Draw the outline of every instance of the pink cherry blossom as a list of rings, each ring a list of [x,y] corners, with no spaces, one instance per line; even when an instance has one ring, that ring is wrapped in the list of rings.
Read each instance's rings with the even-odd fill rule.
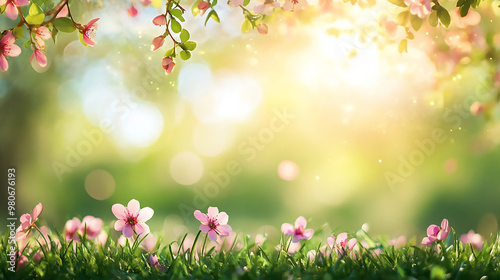
[[[46,67],[47,63],[47,59],[45,53],[40,49],[36,48],[33,52],[30,59],[30,62],[32,62],[35,57],[35,61],[39,64],[40,67]]]
[[[311,250],[307,253],[307,257],[310,262],[313,262],[316,258],[316,257],[317,254],[315,250]]]
[[[245,0],[229,0],[229,4],[234,7],[238,7],[242,5],[243,5],[244,1]]]
[[[159,36],[154,38],[151,45],[151,50],[153,51],[155,51],[159,48],[164,44],[164,41],[165,37],[163,36]]]
[[[77,233],[78,230],[81,224],[79,219],[75,217],[72,219],[67,221],[65,225],[65,236],[66,240],[70,241],[71,240],[79,241],[79,237]]]
[[[407,244],[407,240],[405,236],[403,235],[402,235],[397,238],[393,239],[391,239],[388,243],[389,246],[394,246],[396,248],[401,248]]]
[[[101,231],[101,233],[97,236],[96,240],[101,246],[105,246],[106,242],[107,242],[108,236],[106,232],[105,231]]]
[[[284,11],[297,11],[305,9],[308,5],[308,4],[306,0],[285,0],[285,2],[282,7]]]
[[[469,244],[470,244],[475,248],[479,249],[480,251],[482,248],[484,243],[482,238],[481,235],[476,233],[472,230],[471,230],[466,234],[461,235],[460,240],[464,245]]]
[[[156,247],[157,242],[157,238],[152,234],[151,233],[145,237],[141,243],[140,246],[142,248],[146,251],[148,252],[152,252]]]
[[[427,230],[427,234],[428,236],[423,238],[422,242],[422,245],[428,245],[432,244],[435,240],[441,241],[445,240],[450,232],[451,228],[447,219],[443,219],[441,224],[441,228],[436,225],[433,224],[429,226]]]
[[[265,24],[258,24],[256,28],[257,28],[257,30],[260,34],[264,34],[264,35],[268,33],[268,26]]]
[[[410,6],[410,13],[414,15],[416,15],[420,18],[424,18],[427,15],[431,13],[431,0],[404,0],[404,3],[408,6]]]
[[[28,5],[29,4],[29,0],[0,0],[0,6],[5,5],[6,5],[5,10],[6,16],[13,20],[15,20],[17,18],[18,14],[18,8],[16,7]]]
[[[159,26],[166,25],[166,16],[163,14],[157,16],[152,20],[153,24]]]
[[[17,228],[16,233],[16,240],[18,241],[26,239],[30,236],[32,228],[36,227],[35,223],[38,219],[38,217],[42,211],[43,207],[42,203],[38,203],[34,208],[31,214],[23,214],[20,218],[21,225]]]
[[[68,6],[66,3],[57,14],[56,18],[60,18],[67,17],[69,13]]]
[[[165,74],[169,74],[173,71],[175,64],[172,58],[168,57],[166,57],[162,59],[162,66],[165,71]]]
[[[255,13],[260,14],[271,15],[275,9],[280,7],[280,5],[278,2],[274,1],[265,1],[265,2],[261,4],[255,5],[253,9]]]
[[[118,231],[122,231],[123,235],[128,238],[132,237],[134,233],[138,235],[145,234],[150,232],[149,226],[145,222],[149,220],[153,216],[154,212],[150,207],[147,207],[140,209],[140,205],[139,201],[133,199],[128,202],[127,208],[120,204],[114,204],[112,207],[112,212],[119,220],[114,223],[114,229]]]
[[[465,17],[461,17],[459,9],[457,9],[454,13],[450,13],[453,22],[460,28],[465,28],[469,26],[475,26],[479,24],[481,20],[481,16],[478,12],[471,9],[470,9]]]
[[[297,218],[295,222],[295,226],[290,225],[292,224],[287,223],[283,223],[281,227],[281,230],[285,236],[293,236],[292,242],[294,243],[298,242],[303,239],[310,239],[313,235],[314,234],[314,230],[310,229],[305,229],[307,223],[306,219],[302,216],[301,216]]]
[[[195,218],[201,222],[199,229],[201,231],[208,234],[209,239],[212,241],[217,241],[217,235],[227,236],[231,233],[232,229],[228,224],[227,226],[228,219],[228,215],[224,212],[219,212],[218,207],[209,207],[207,214],[201,213],[201,211],[197,210],[194,213]]]
[[[82,236],[85,234],[87,238],[92,239],[93,239],[98,236],[102,229],[102,225],[103,221],[99,218],[96,218],[92,216],[87,216],[83,218],[79,228],[79,231]]]
[[[88,24],[84,26],[84,28],[82,32],[83,38],[84,43],[85,43],[90,46],[94,46],[97,42],[95,39],[97,28],[98,28],[98,24],[96,22],[100,19],[98,18],[94,19],[92,19]]]
[[[205,1],[201,1],[198,5],[197,7],[200,11],[200,16],[203,16],[205,12],[206,12],[211,5],[209,5],[211,4]]]
[[[337,237],[333,236],[333,235],[327,238],[327,243],[330,248],[336,252],[339,257],[341,257],[348,251],[354,250],[357,245],[357,241],[354,237],[348,240],[348,236],[346,232],[342,232],[344,233],[340,233]]]
[[[39,26],[35,31],[34,41],[37,49],[43,49],[45,46],[45,42],[43,41],[51,38],[51,34],[50,30],[47,27],[43,26]]]
[[[4,35],[0,41],[0,67],[3,71],[7,71],[8,69],[8,64],[7,57],[14,57],[18,56],[21,52],[21,48],[18,46],[14,44],[14,43],[16,39],[14,35],[13,35],[11,31],[10,31],[5,35]]]
[[[134,7],[135,6],[131,4],[128,10],[127,11],[127,12],[130,17],[134,17],[137,16],[138,12],[138,10]]]

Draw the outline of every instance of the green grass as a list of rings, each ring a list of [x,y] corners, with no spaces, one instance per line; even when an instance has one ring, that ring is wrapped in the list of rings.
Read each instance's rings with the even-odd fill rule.
[[[424,246],[407,244],[400,248],[386,245],[386,240],[378,239],[374,242],[364,232],[360,231],[355,236],[359,239],[375,245],[368,249],[362,248],[352,259],[348,254],[340,258],[333,252],[327,258],[320,252],[312,262],[307,256],[307,251],[317,250],[326,243],[318,237],[300,243],[300,250],[293,254],[284,253],[290,239],[268,240],[258,246],[247,236],[241,237],[241,249],[235,249],[237,244],[231,244],[231,249],[217,252],[214,247],[205,246],[204,251],[192,254],[188,248],[185,252],[173,249],[177,244],[180,249],[187,244],[184,238],[171,243],[157,242],[156,249],[150,253],[143,250],[137,242],[122,247],[109,237],[103,246],[92,240],[81,242],[66,241],[62,235],[52,236],[50,249],[43,245],[45,254],[41,254],[40,245],[33,237],[23,253],[28,259],[26,265],[13,272],[8,270],[7,251],[10,247],[6,233],[0,242],[1,262],[0,278],[5,279],[193,279],[426,279],[500,279],[498,265],[500,258],[498,238],[494,237],[484,245],[482,250],[473,250],[471,246],[462,246],[455,235],[450,233],[448,245]],[[151,253],[157,254],[160,265],[165,266],[165,271],[150,265],[147,259]],[[205,236],[201,233],[198,242],[198,248],[203,247]],[[380,255],[375,255],[373,249],[381,249]],[[41,257],[39,261],[34,257],[37,252]],[[56,243],[56,238],[61,239],[60,246]],[[280,250],[274,248],[278,243]],[[35,237],[40,235],[34,231]],[[332,251],[328,248],[322,250]]]

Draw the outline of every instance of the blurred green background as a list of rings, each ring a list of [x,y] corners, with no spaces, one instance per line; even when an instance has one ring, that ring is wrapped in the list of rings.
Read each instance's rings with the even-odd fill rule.
[[[151,24],[151,19],[161,12],[150,7],[142,9],[136,18],[127,17],[125,5],[111,2],[98,9],[77,11],[82,23],[100,16],[96,47],[82,47],[75,34],[60,34],[56,45],[48,41],[48,68],[33,70],[29,62],[30,50],[24,48],[21,57],[9,59],[10,70],[0,75],[1,168],[15,167],[17,171],[17,216],[29,212],[36,203],[43,202],[42,223],[62,231],[67,219],[91,215],[102,218],[108,224],[115,219],[111,212],[113,203],[125,204],[133,197],[156,211],[150,223],[153,232],[165,232],[181,223],[194,233],[198,225],[191,212],[216,206],[230,215],[229,224],[237,231],[256,234],[265,224],[278,228],[303,214],[314,229],[326,223],[333,229],[352,232],[368,222],[371,233],[392,236],[403,234],[422,237],[427,226],[447,218],[459,234],[473,229],[486,236],[497,232],[500,212],[499,111],[495,102],[498,89],[493,84],[498,46],[491,47],[491,29],[499,24],[488,3],[481,27],[490,46],[489,52],[481,49],[468,53],[469,60],[451,71],[436,58],[436,50],[451,54],[451,47],[429,49],[424,30],[410,43],[408,53],[398,54],[397,42],[364,41],[358,36],[369,34],[362,29],[373,24],[365,20],[375,12],[337,2],[337,14],[302,13],[299,21],[289,13],[269,20],[270,33],[264,37],[256,32],[240,33],[241,13],[224,5],[218,7],[223,24],[210,23],[204,28],[202,18],[192,19],[185,25],[199,45],[190,61],[178,61],[173,74],[166,76],[161,67],[162,50],[153,53],[148,49],[152,38],[164,32]],[[474,116],[469,112],[471,100],[484,102],[485,114]],[[332,28],[349,30],[337,36],[331,35]],[[2,28],[13,24],[9,20],[1,19]],[[224,187],[211,174],[228,181]],[[441,142],[432,137],[439,131]],[[0,196],[6,201],[6,190]],[[444,29],[430,32],[445,33]]]

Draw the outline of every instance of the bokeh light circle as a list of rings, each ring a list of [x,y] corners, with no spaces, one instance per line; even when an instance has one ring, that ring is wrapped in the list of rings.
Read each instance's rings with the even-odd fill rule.
[[[284,160],[279,164],[278,169],[278,173],[279,177],[285,180],[289,181],[294,180],[297,176],[299,172],[299,169],[296,163],[292,161],[286,160]]]
[[[97,200],[103,200],[108,198],[114,193],[115,187],[115,182],[114,178],[110,173],[105,170],[101,169],[96,169],[87,175],[85,182],[85,188],[88,194],[93,198]]]
[[[181,152],[174,156],[171,161],[170,166],[170,173],[174,181],[180,184],[185,185],[191,185],[197,182],[202,176],[204,167],[202,162],[200,158],[195,154],[191,152]]]

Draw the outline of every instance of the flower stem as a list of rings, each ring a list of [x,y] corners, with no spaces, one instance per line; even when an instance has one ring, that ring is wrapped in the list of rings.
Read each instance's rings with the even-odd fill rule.
[[[197,234],[193,243],[193,245],[191,249],[189,261],[191,263],[193,256],[199,236],[201,234],[201,230],[199,230],[199,232]]]
[[[201,254],[203,257],[205,250],[205,248],[207,240],[208,234],[206,234],[204,240],[202,250],[202,254]]]

